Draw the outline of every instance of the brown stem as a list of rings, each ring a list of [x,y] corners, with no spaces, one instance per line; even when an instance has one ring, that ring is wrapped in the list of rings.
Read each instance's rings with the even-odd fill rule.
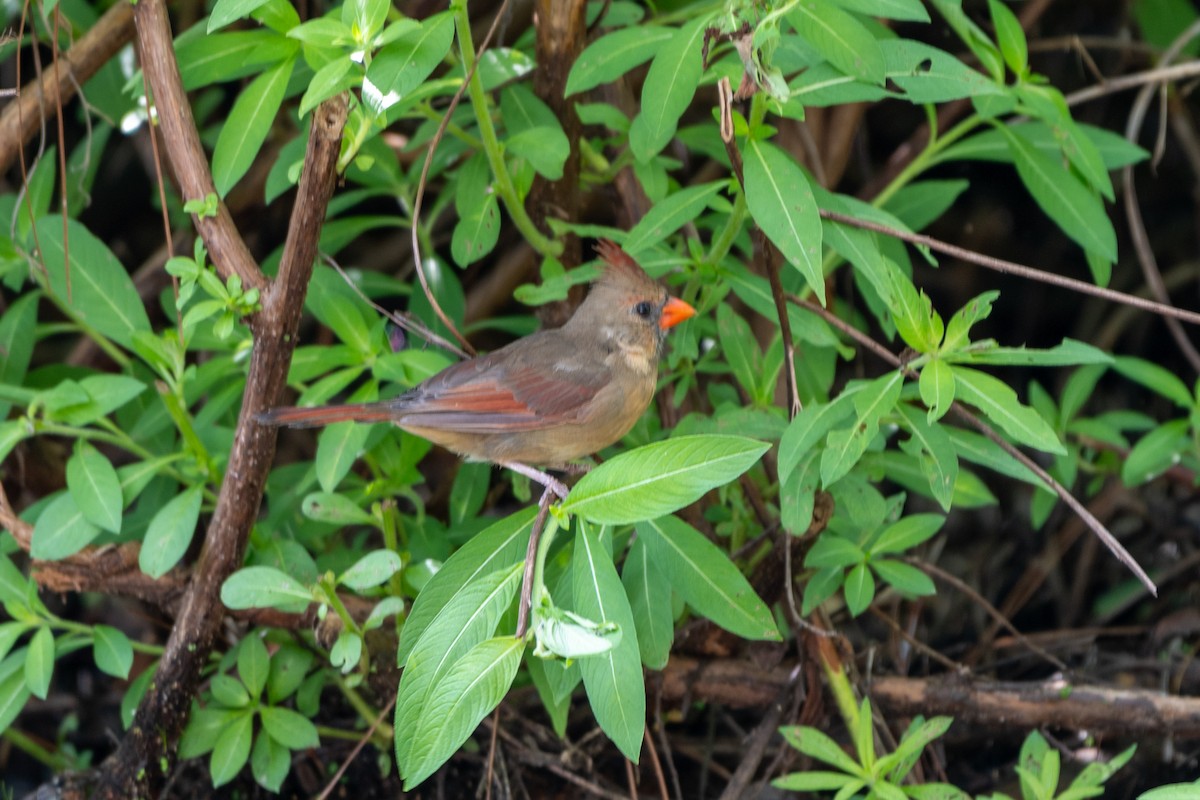
[[[168,157],[185,200],[205,198],[216,191],[175,58],[169,21],[163,0],[137,3],[135,14],[141,62],[154,96],[154,106]],[[224,202],[219,200],[215,216],[192,215],[197,230],[204,241],[214,266],[222,278],[237,274],[245,289],[265,289],[267,282],[242,239]]]
[[[263,295],[263,309],[250,323],[256,336],[239,421],[218,500],[187,595],[157,671],[154,685],[140,704],[133,724],[113,755],[100,767],[97,797],[114,798],[155,795],[167,777],[198,683],[225,614],[218,595],[222,584],[242,563],[250,529],[256,518],[266,477],[274,456],[275,432],[254,422],[254,415],[276,403],[286,383],[307,284],[315,261],[320,225],[336,179],[336,159],[348,108],[344,96],[324,102],[313,115],[311,137],[278,277]],[[147,77],[164,112],[170,97],[180,104],[163,115],[164,143],[188,196],[200,185],[212,186],[171,49],[170,31],[163,0],[141,0],[135,10]],[[267,284],[222,206],[223,218],[196,220],[211,253],[230,257],[222,261],[250,286]]]

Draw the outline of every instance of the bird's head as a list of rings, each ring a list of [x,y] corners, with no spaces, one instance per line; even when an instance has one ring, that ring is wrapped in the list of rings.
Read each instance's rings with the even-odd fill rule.
[[[686,302],[670,296],[665,289],[648,276],[639,264],[612,241],[602,239],[595,248],[605,263],[604,271],[567,325],[594,332],[602,341],[607,340],[631,357],[632,361],[643,361],[652,367],[656,362],[666,331],[696,314],[695,309]]]

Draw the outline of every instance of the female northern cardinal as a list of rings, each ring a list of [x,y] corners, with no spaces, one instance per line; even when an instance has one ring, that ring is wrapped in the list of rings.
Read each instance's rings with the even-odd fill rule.
[[[299,427],[319,426],[346,420],[391,423],[472,460],[492,462],[529,476],[564,498],[567,491],[562,483],[528,465],[562,466],[614,443],[628,432],[650,403],[656,386],[658,361],[667,329],[696,314],[690,304],[669,295],[617,244],[603,239],[596,248],[608,267],[564,327],[533,333],[487,355],[455,364],[394,399],[370,404],[277,408],[257,415],[260,424]]]

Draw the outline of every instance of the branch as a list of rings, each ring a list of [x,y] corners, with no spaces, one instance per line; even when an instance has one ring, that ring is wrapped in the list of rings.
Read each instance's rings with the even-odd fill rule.
[[[99,772],[99,797],[155,796],[172,768],[175,750],[204,668],[225,616],[218,594],[225,579],[242,564],[250,529],[258,514],[263,488],[274,456],[275,432],[254,422],[254,415],[274,405],[285,387],[306,290],[315,259],[321,223],[336,180],[336,161],[347,109],[344,96],[325,101],[313,115],[311,137],[278,277],[263,293],[263,310],[250,321],[256,338],[234,441],[219,496],[181,613],[169,639],[152,688],[141,702],[131,728]],[[145,56],[144,69],[162,108],[173,97],[181,103],[163,124],[167,149],[176,168],[186,193],[211,184],[170,47],[170,32],[162,0],[140,0],[135,13]],[[222,205],[222,218],[196,220],[216,262],[217,249],[258,285],[266,284]],[[208,236],[220,237],[216,248]]]
[[[977,724],[991,731],[997,727],[1021,731],[1048,726],[1108,733],[1127,739],[1137,735],[1149,735],[1160,740],[1170,737],[1200,739],[1200,699],[1165,695],[1159,691],[1114,689],[1096,686],[1081,686],[1062,680],[1028,683],[972,681],[948,679],[884,677],[873,680],[869,693],[879,708],[890,714],[950,714],[960,723]]]
[[[8,169],[21,149],[54,110],[64,104],[106,63],[133,37],[133,6],[127,2],[118,2],[104,14],[90,30],[48,70],[44,71],[40,79],[19,90],[19,99],[5,107],[0,117],[0,174]]]
[[[135,14],[142,66],[154,97],[154,106],[170,162],[185,200],[205,198],[216,191],[175,58],[169,21],[163,0],[137,3]],[[237,274],[245,289],[265,290],[267,282],[240,235],[224,202],[219,200],[216,215],[212,217],[193,215],[195,225],[207,248],[213,264],[223,279]]]

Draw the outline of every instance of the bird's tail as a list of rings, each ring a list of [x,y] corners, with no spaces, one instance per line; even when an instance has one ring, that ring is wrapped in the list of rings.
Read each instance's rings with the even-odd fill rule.
[[[389,402],[362,404],[334,405],[311,407],[280,407],[258,413],[255,418],[258,423],[267,426],[282,426],[299,428],[323,426],[343,421],[352,421],[370,423],[391,421],[395,412],[393,403]]]

